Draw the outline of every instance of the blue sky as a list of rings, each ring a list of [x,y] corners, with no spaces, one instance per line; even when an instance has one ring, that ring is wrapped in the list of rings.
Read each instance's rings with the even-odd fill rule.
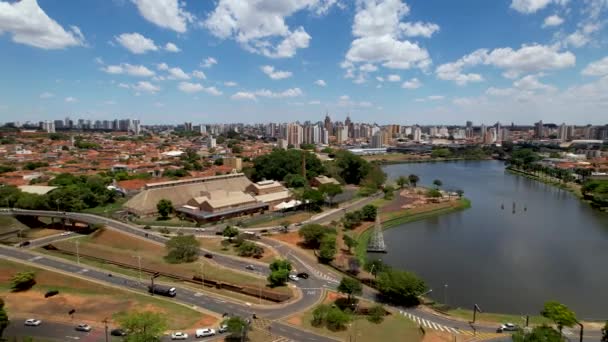
[[[608,0],[219,0],[189,1],[167,0],[36,0],[0,1],[0,121],[15,121],[57,119],[65,117],[99,119],[128,117],[141,119],[144,123],[305,121],[322,119],[326,112],[340,121],[349,113],[355,121],[408,124],[463,124],[467,119],[479,123],[505,122],[529,123],[533,121],[608,124],[608,44],[607,38]]]

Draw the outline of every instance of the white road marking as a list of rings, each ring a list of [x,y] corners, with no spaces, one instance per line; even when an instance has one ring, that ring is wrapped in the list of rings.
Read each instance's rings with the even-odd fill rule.
[[[461,333],[456,329],[437,323],[431,321],[423,318],[421,318],[408,312],[407,312],[400,310],[400,313],[416,323],[422,327],[426,327],[432,329],[441,331],[445,331],[457,334]]]
[[[27,260],[31,262],[39,260],[43,258],[42,256],[37,256],[33,257]]]

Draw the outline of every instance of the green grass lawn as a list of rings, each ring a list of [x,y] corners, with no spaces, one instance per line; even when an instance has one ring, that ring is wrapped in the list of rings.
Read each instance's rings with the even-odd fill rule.
[[[265,227],[276,226],[280,225],[284,222],[295,223],[309,219],[316,213],[310,212],[297,212],[281,217],[268,217],[262,218],[258,220],[253,219],[249,221],[245,221],[244,227],[253,228]]]
[[[83,210],[82,212],[87,213],[106,216],[111,216],[114,212],[119,211],[122,207],[122,205],[128,200],[125,198],[118,198],[114,203],[106,204],[108,205],[100,206]]]
[[[513,323],[521,326],[525,326],[525,315],[500,314],[498,313],[477,313],[476,318],[477,321],[493,322],[500,323]],[[469,320],[472,320],[473,314],[472,310],[468,310],[460,308],[448,310],[448,314],[452,316]],[[529,324],[532,325],[551,324],[552,322],[548,319],[539,315],[532,316],[532,314],[529,318]]]

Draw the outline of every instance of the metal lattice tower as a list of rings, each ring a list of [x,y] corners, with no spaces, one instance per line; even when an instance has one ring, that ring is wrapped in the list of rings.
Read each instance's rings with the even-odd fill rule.
[[[367,247],[367,252],[385,253],[387,252],[386,247],[384,240],[382,225],[381,226],[379,215],[377,215],[374,230],[372,233],[372,235]]]

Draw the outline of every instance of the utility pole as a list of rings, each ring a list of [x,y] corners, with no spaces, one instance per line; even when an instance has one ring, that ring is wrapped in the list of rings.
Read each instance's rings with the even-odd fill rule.
[[[136,257],[138,260],[138,271],[139,281],[141,285],[142,283],[142,274],[141,259],[141,255],[137,254],[139,255],[133,256]]]
[[[447,296],[448,288],[448,284],[445,284],[444,287],[444,304],[447,308],[448,304],[448,298],[447,300],[448,294]]]
[[[105,342],[108,342],[109,341],[108,334],[108,320],[107,318],[103,318],[105,319],[101,322],[103,322],[105,327]]]
[[[79,248],[79,241],[77,240],[75,240],[76,252],[77,260],[77,264],[80,266]]]
[[[482,311],[478,305],[476,304],[474,304],[474,310],[473,319],[472,323],[475,323],[476,321],[476,314],[477,312],[482,313]]]
[[[201,260],[200,264],[201,272],[201,284],[203,287],[204,290],[204,261]]]

